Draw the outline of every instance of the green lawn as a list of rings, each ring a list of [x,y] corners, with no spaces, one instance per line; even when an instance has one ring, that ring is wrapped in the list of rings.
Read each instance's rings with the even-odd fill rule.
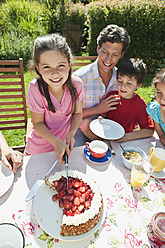
[[[24,141],[24,137],[25,133],[23,130],[10,130],[8,131],[3,131],[3,133],[10,147],[11,146],[23,145]],[[148,75],[145,79],[143,84],[141,88],[139,89],[138,89],[137,93],[148,103],[152,100],[154,96],[153,89],[150,85],[151,85],[152,77],[153,76]],[[25,87],[26,94],[27,96],[28,87],[29,83],[36,75],[37,74],[28,71],[24,73]],[[30,113],[27,107],[28,118],[29,116],[30,118]]]

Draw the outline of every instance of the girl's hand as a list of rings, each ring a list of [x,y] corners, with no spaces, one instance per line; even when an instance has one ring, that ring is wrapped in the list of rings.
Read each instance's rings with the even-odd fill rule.
[[[68,145],[60,139],[59,138],[58,142],[55,143],[54,147],[55,153],[58,159],[61,164],[64,164],[64,161],[63,157],[65,152],[65,150],[69,157],[70,155],[70,150]]]
[[[12,150],[10,147],[9,149],[5,150],[2,149],[2,161],[6,167],[13,171],[15,173],[17,169],[21,166],[22,166],[23,162],[23,154],[21,152]]]
[[[74,136],[72,132],[71,133],[70,131],[66,137],[66,142],[69,147],[70,151],[69,156],[70,154],[73,149],[74,144],[75,140],[74,142]]]

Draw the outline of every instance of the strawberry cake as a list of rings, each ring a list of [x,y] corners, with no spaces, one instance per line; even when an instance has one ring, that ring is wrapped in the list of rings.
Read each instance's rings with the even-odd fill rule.
[[[85,175],[85,174],[75,170],[68,170],[68,192],[67,190],[66,175],[66,171],[62,171],[58,172],[51,176],[46,180],[46,184],[55,190],[55,194],[51,197],[53,201],[58,201],[59,207],[63,209],[63,214],[61,226],[61,235],[66,236],[70,236],[82,234],[87,232],[95,226],[99,221],[102,215],[103,211],[103,198],[99,188],[95,181],[89,177]]]

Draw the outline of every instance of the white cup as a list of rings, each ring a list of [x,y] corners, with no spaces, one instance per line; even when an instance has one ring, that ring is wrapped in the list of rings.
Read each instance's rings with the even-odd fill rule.
[[[89,150],[91,155],[96,158],[101,158],[105,156],[108,150],[108,145],[104,142],[99,140],[95,140],[89,143],[90,142],[87,142],[85,144],[86,148]]]
[[[20,228],[14,225],[15,224],[7,223],[1,223],[0,226],[0,248],[24,248],[25,244],[25,239],[23,233]]]

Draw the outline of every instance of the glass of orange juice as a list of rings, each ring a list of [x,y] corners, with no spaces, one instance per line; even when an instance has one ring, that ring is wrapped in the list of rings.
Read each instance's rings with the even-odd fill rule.
[[[141,188],[146,181],[148,180],[154,169],[154,167],[148,160],[141,158],[143,159],[137,160],[134,161],[133,166],[131,172],[131,177],[130,184],[135,188]]]

